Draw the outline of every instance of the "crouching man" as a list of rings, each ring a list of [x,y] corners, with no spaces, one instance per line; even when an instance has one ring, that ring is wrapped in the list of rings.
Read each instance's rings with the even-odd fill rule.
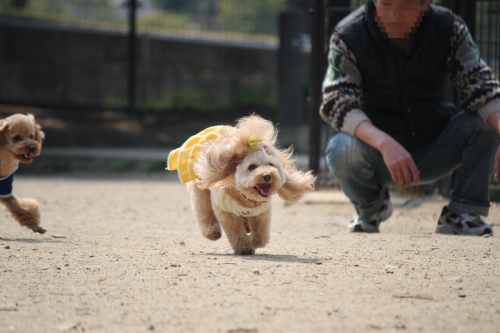
[[[457,169],[451,201],[443,208],[435,232],[440,234],[473,235],[493,234],[493,229],[480,218],[488,215],[490,204],[488,187],[492,170],[497,178],[500,173],[500,154],[498,150],[498,134],[500,130],[500,86],[489,67],[480,59],[477,48],[463,20],[445,8],[431,5],[429,0],[368,0],[366,4],[347,17],[337,25],[331,38],[328,60],[328,68],[323,85],[323,103],[319,112],[324,120],[333,126],[337,133],[329,142],[326,153],[327,163],[357,211],[347,226],[350,232],[379,232],[379,224],[391,216],[392,208],[387,187],[397,184],[401,187],[433,182]],[[461,93],[461,111],[454,105],[443,101],[449,80]]]

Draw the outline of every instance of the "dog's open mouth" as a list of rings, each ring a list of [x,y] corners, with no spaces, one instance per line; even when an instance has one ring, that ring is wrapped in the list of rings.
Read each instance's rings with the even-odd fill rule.
[[[25,160],[23,161],[31,161],[33,157],[33,155],[31,154],[20,154],[22,155],[18,155],[18,157],[21,161]]]
[[[271,191],[271,187],[269,183],[260,183],[262,184],[257,184],[255,188],[262,197],[267,197],[270,195]]]

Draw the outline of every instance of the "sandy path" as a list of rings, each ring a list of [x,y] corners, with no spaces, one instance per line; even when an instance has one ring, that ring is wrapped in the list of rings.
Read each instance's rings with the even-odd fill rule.
[[[68,331],[103,332],[453,332],[500,332],[500,243],[497,238],[441,236],[432,234],[444,201],[412,202],[405,209],[397,208],[392,218],[381,226],[382,233],[375,235],[346,234],[345,226],[353,211],[347,204],[305,204],[286,206],[278,199],[274,201],[271,243],[254,256],[234,256],[226,238],[213,243],[201,237],[193,220],[187,193],[183,185],[176,182],[141,181],[92,181],[60,179],[38,179],[17,177],[15,184],[16,195],[36,198],[40,202],[47,235],[39,235],[18,226],[4,208],[0,207],[0,332],[55,332]],[[487,219],[500,233],[500,207],[495,207]]]

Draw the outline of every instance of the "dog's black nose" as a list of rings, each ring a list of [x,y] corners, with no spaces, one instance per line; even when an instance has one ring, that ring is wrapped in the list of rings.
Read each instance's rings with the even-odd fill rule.
[[[264,181],[269,182],[271,179],[271,175],[266,173],[267,174],[265,174],[262,176],[264,180]]]
[[[33,154],[35,152],[37,148],[35,147],[37,146],[32,145],[28,147],[30,148],[29,149]]]

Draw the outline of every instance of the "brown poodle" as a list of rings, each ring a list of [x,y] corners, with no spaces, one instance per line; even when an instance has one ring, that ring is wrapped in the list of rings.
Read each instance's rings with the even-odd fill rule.
[[[221,236],[221,225],[236,255],[250,255],[255,253],[255,249],[266,246],[270,238],[271,204],[271,195],[278,194],[283,200],[294,203],[301,199],[305,193],[314,189],[315,178],[310,171],[305,173],[296,169],[291,158],[292,151],[275,148],[277,132],[272,123],[258,116],[254,115],[240,119],[235,127],[225,126],[223,132],[218,138],[203,145],[194,165],[194,171],[198,178],[194,181],[187,183],[195,218],[199,225],[203,236],[211,240],[218,240]]]
[[[14,174],[18,167],[19,162],[30,163],[33,161],[33,157],[40,154],[44,134],[41,130],[41,126],[35,123],[35,119],[33,115],[15,114],[4,119],[0,120],[0,201],[4,204],[14,217],[21,225],[31,229],[36,232],[43,234],[46,230],[39,226],[40,220],[40,215],[37,201],[33,199],[18,199],[12,192],[12,185]]]

